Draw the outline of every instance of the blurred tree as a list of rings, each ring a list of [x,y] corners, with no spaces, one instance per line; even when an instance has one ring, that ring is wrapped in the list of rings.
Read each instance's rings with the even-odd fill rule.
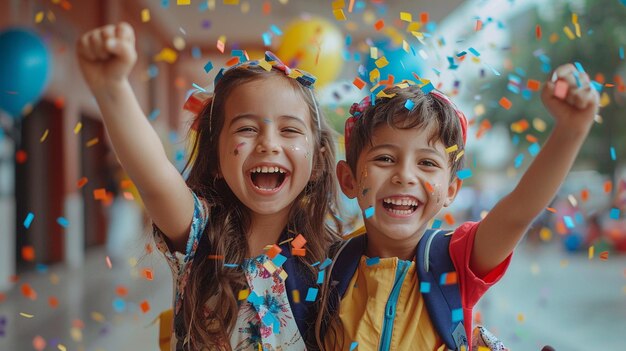
[[[531,128],[519,134],[511,129],[511,133],[519,136],[521,150],[525,150],[529,142],[525,136],[530,133],[543,143],[553,123],[540,101],[539,91],[533,92],[528,90],[526,82],[530,79],[544,81],[550,72],[561,64],[569,62],[579,62],[592,79],[603,84],[601,118],[594,126],[579,156],[579,160],[594,164],[599,172],[614,177],[616,162],[611,158],[610,147],[614,148],[618,158],[626,158],[626,118],[624,107],[626,100],[624,53],[626,49],[626,5],[621,0],[583,0],[579,1],[547,1],[529,10],[527,14],[513,18],[507,23],[512,43],[505,66],[508,72],[491,81],[482,96],[490,107],[484,117],[494,123],[512,123],[526,118]],[[534,129],[532,121],[540,117],[548,126],[544,134]],[[505,95],[512,103],[510,110],[504,111],[497,103]],[[539,27],[541,35],[536,34]]]

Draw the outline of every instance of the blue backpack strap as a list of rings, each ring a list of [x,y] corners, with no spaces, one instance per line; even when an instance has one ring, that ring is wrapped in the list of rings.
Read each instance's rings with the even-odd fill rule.
[[[430,291],[422,293],[429,315],[435,329],[448,348],[452,350],[460,350],[462,345],[468,346],[467,336],[464,328],[461,295],[458,283],[452,284],[445,284],[445,274],[456,271],[449,253],[449,247],[451,235],[451,231],[428,229],[418,243],[416,258],[418,281],[422,283],[430,283]]]
[[[366,235],[360,235],[346,240],[337,251],[329,272],[330,277],[328,291],[327,310],[330,316],[338,313],[341,299],[344,295],[358,267],[361,257],[365,251],[367,243]],[[327,330],[328,326],[324,321],[321,327],[321,335],[324,336]]]

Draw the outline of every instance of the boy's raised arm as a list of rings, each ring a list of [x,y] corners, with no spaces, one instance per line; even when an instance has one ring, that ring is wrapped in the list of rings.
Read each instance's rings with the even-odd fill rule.
[[[589,77],[584,73],[578,73],[573,65],[568,64],[558,67],[554,74],[552,81],[545,83],[542,92],[542,101],[555,120],[555,125],[546,142],[513,191],[498,202],[479,225],[474,244],[470,262],[471,269],[481,276],[493,269],[509,255],[534,219],[551,201],[568,173],[592,125],[598,106],[598,94],[590,85]],[[575,77],[579,74],[580,88]]]
[[[83,35],[77,44],[77,52],[79,64],[84,77],[96,99],[102,114],[104,123],[115,152],[123,167],[137,187],[151,218],[168,237],[176,249],[184,248],[193,213],[193,198],[183,178],[168,159],[160,139],[143,113],[128,81],[128,76],[136,60],[135,39],[132,27],[124,22],[95,29]]]

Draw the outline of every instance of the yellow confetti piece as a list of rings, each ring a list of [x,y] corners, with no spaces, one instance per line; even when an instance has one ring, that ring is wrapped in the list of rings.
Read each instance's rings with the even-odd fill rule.
[[[404,40],[402,40],[402,47],[405,52],[410,53],[410,45]]]
[[[270,274],[272,274],[276,271],[276,267],[273,262],[268,260],[263,265]]]
[[[47,14],[48,21],[53,22],[55,22],[56,18],[53,12],[52,11],[48,11]]]
[[[518,322],[523,323],[525,318],[524,315],[525,314],[519,313],[517,316],[517,318]]]
[[[192,0],[177,0],[177,5],[190,5],[191,1]]]
[[[105,320],[105,316],[98,312],[91,312],[91,317],[94,321],[99,322],[104,322]]]
[[[376,47],[370,47],[370,58],[374,59],[374,60],[378,59],[378,48]]]
[[[565,26],[563,30],[567,36],[570,40],[574,40],[575,39],[575,35],[574,34],[568,26]]]
[[[334,11],[333,9],[333,14],[336,20],[340,21],[344,21],[347,20],[347,17],[346,17],[344,12],[343,9],[335,9]]]
[[[547,128],[547,124],[543,120],[539,118],[535,118],[532,122],[534,129],[540,132],[544,132]]]
[[[239,4],[239,0],[223,0],[224,5],[237,5]]]
[[[419,32],[420,28],[421,30],[422,24],[419,22],[411,22],[407,27],[407,32]]]
[[[44,12],[42,11],[40,11],[36,13],[35,18],[35,23],[39,24],[40,23],[43,21],[44,17]]]
[[[334,0],[331,5],[333,10],[340,9],[345,7],[345,1],[343,0]]]
[[[74,134],[78,134],[82,128],[82,122],[79,121],[75,126],[74,129]]]
[[[581,31],[580,26],[577,22],[576,24],[574,24],[575,29],[576,37],[581,38]]]
[[[375,61],[375,65],[379,68],[382,68],[388,65],[389,63],[385,56],[382,57]]]
[[[60,351],[65,351],[67,350],[65,346],[61,344],[58,344],[57,347]]]
[[[141,12],[141,19],[143,23],[149,22],[150,20],[150,13],[149,9],[143,9]]]
[[[70,330],[70,335],[73,341],[77,342],[81,342],[82,340],[82,333],[81,329],[76,327],[72,327]]]
[[[273,68],[272,67],[265,59],[259,61],[259,66],[260,66],[267,71],[269,71]]]
[[[568,266],[569,265],[569,261],[566,259],[564,259],[560,261],[560,266],[563,267],[563,268]]]
[[[370,70],[369,76],[370,82],[373,82],[379,79],[380,77],[380,73],[378,69],[376,68],[371,71]]]
[[[158,54],[154,56],[154,60],[158,62],[163,61],[164,61],[171,64],[175,62],[177,59],[178,54],[175,50],[166,47],[161,50]]]
[[[478,349],[478,351],[490,351],[490,348],[483,346],[479,346]]]
[[[300,301],[300,294],[299,290],[295,289],[292,292],[292,298],[295,303],[299,303]]]
[[[548,228],[545,227],[541,229],[539,235],[540,233],[540,239],[543,241],[547,241],[551,240],[552,236],[552,231]]]
[[[42,143],[46,140],[49,133],[49,129],[46,129],[44,132],[44,133],[40,139],[40,143]]]
[[[243,289],[239,291],[238,296],[238,300],[241,301],[247,299],[250,293],[250,290],[248,289]]]
[[[459,160],[464,154],[464,150],[462,150],[456,155],[455,160],[455,162]]]
[[[98,137],[94,138],[90,140],[86,143],[86,147],[90,147],[96,145],[99,141]]]
[[[535,275],[539,275],[541,271],[539,264],[533,263],[530,268],[531,274]]]
[[[402,21],[411,22],[412,22],[412,14],[408,12],[400,12],[400,18]]]
[[[572,13],[572,22],[573,24],[577,24],[578,22],[578,15],[576,13]]]
[[[600,99],[600,107],[604,107],[610,104],[611,100],[609,95],[605,92],[603,92]]]
[[[458,150],[458,145],[456,144],[454,145],[453,145],[445,149],[446,154],[447,153],[451,153]]]
[[[279,272],[279,277],[281,277],[281,280],[282,278],[284,282],[288,277],[288,273],[284,270],[281,270],[280,274]]]
[[[591,260],[593,259],[595,250],[594,247],[595,246],[590,246],[588,250],[588,259]]]
[[[20,314],[22,317],[29,318],[29,319],[34,317],[34,315],[25,313],[24,312],[20,312]]]
[[[486,111],[484,106],[483,104],[479,104],[474,107],[474,114],[477,116],[482,116],[485,112]]]

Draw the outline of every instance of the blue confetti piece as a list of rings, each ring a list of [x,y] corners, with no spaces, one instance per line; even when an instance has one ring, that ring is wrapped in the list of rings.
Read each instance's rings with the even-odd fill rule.
[[[525,100],[529,101],[532,97],[532,91],[526,89],[522,91],[522,96]]]
[[[125,311],[126,309],[126,303],[123,299],[119,298],[117,298],[113,300],[112,304],[113,308],[117,313],[121,313]]]
[[[459,52],[456,56],[460,58],[461,57],[465,56],[467,53],[466,51],[463,51]]]
[[[578,71],[574,71],[573,74],[578,88],[580,88],[582,85],[580,80],[579,73]]]
[[[467,168],[465,169],[464,169],[457,171],[457,177],[461,180],[463,180],[472,176],[472,172],[471,169]]]
[[[316,283],[318,284],[322,284],[324,281],[325,275],[325,271],[323,270],[321,271],[319,271],[318,274]]]
[[[462,308],[460,308],[452,310],[452,323],[464,321],[463,320],[463,312]]]
[[[529,153],[534,157],[535,156],[539,153],[540,149],[540,145],[537,143],[532,143],[528,148]]]
[[[185,150],[177,150],[175,154],[175,160],[177,161],[181,161],[185,159]]]
[[[619,56],[621,60],[624,60],[624,47],[620,47],[619,50]]]
[[[563,216],[564,224],[565,222],[566,227],[570,228],[570,229],[575,227],[575,226],[574,222],[570,216]]]
[[[201,49],[199,47],[195,46],[193,46],[192,49],[192,57],[195,59],[199,59],[202,55]]]
[[[618,220],[620,215],[620,209],[616,208],[612,208],[609,215],[611,219]]]
[[[374,207],[370,207],[364,210],[364,214],[365,218],[369,218],[373,216],[375,211],[375,209]]]
[[[198,90],[203,91],[201,92],[206,92],[206,90],[197,84],[196,83],[192,83],[192,86]]]
[[[371,258],[367,258],[366,261],[366,265],[368,266],[372,266],[380,263],[380,257],[373,257]]]
[[[278,26],[277,26],[273,24],[271,26],[270,24],[270,29],[275,35],[279,36],[283,35],[283,33]]]
[[[440,76],[441,75],[441,71],[435,68],[432,68],[432,69],[437,76]]]
[[[37,264],[36,265],[36,269],[38,273],[42,273],[43,274],[47,273],[48,269],[48,266],[44,264],[39,263]]]
[[[499,76],[501,75],[500,72],[499,72],[494,68],[488,64],[486,63],[484,63],[485,66],[491,70],[494,75]]]
[[[161,3],[161,7],[165,9],[169,8],[169,0],[162,0]]]
[[[210,72],[213,68],[214,67],[211,61],[210,60],[204,65],[204,69],[206,73]]]
[[[148,118],[150,121],[154,121],[158,117],[160,113],[160,109],[155,109],[149,114]]]
[[[5,136],[4,129],[0,128],[0,143],[4,138]]]
[[[148,74],[150,78],[154,78],[158,76],[159,71],[158,67],[155,64],[151,64],[148,69]]]
[[[519,154],[515,159],[514,164],[514,168],[519,168],[522,164],[524,159],[524,155],[523,154]]]
[[[421,87],[421,91],[422,90],[424,94],[428,94],[429,93],[433,90],[434,90],[434,86],[433,86],[432,82],[429,82],[429,83]]]
[[[412,100],[408,99],[407,99],[404,106],[407,110],[411,111],[413,108],[415,104]]]
[[[319,270],[323,270],[329,266],[332,262],[333,261],[329,258],[326,258],[321,264],[319,268]]]
[[[198,6],[199,11],[201,12],[205,12],[209,7],[208,1],[202,1]]]
[[[430,282],[420,282],[420,292],[423,294],[429,293],[431,288],[431,286]]]
[[[440,219],[434,219],[433,222],[432,228],[435,229],[441,228],[442,222]]]
[[[577,224],[584,224],[584,218],[582,214],[583,213],[577,212],[574,217]]]
[[[31,224],[34,219],[34,214],[31,212],[29,212],[26,217],[23,223],[23,224],[26,229],[30,229],[29,228]]]
[[[305,301],[310,302],[316,301],[315,300],[316,298],[318,293],[318,289],[316,288],[309,288],[306,296]]]
[[[591,81],[591,85],[596,91],[601,92],[603,88],[603,85],[600,83],[595,81]]]
[[[520,139],[518,135],[513,135],[512,140],[511,138],[513,145],[518,145],[520,140]]]
[[[281,254],[277,254],[272,260],[273,263],[278,267],[282,267],[282,265],[286,262],[287,258],[283,255]]]
[[[616,154],[615,149],[614,147],[610,147],[610,152],[611,158],[614,162],[616,159]]]
[[[346,35],[345,42],[345,46],[350,46],[352,42],[352,38],[351,35]]]
[[[252,305],[257,306],[261,305],[263,302],[263,298],[257,295],[255,291],[251,291],[247,298],[247,301],[251,303]]]
[[[57,223],[64,228],[67,228],[69,226],[69,222],[66,218],[62,217],[58,217],[57,219]]]
[[[320,264],[320,262],[318,261],[314,263],[310,266],[314,267]]]
[[[233,268],[237,268],[239,265],[238,264],[230,263],[224,263],[224,267]]]
[[[467,50],[475,56],[478,57],[481,55],[477,50],[472,47],[471,47]]]
[[[442,285],[446,285],[446,279],[448,275],[448,273],[444,273],[440,275],[440,280],[439,284]]]
[[[354,341],[353,341],[350,346],[350,351],[354,351],[358,345],[358,342]]]
[[[578,62],[574,62],[574,64],[579,73],[585,73],[585,71],[581,64]]]
[[[262,37],[264,45],[265,46],[270,46],[271,44],[271,34],[267,32],[263,32],[265,33],[262,33]]]

